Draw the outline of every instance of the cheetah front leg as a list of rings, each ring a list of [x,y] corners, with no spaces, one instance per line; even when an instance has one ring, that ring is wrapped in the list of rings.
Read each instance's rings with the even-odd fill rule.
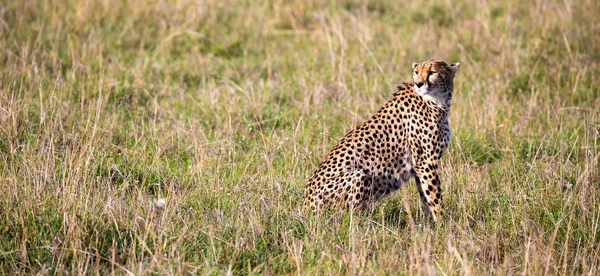
[[[415,168],[415,176],[416,184],[421,200],[423,204],[423,208],[426,215],[431,215],[435,223],[436,222],[441,219],[442,193],[439,177],[436,171],[436,168],[432,168],[428,167],[424,169],[419,168]]]

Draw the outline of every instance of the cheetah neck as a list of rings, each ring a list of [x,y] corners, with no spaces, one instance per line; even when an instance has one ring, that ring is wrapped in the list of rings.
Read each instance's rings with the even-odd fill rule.
[[[406,87],[423,99],[424,101],[432,104],[431,106],[440,111],[447,114],[450,110],[453,88],[453,84],[447,85],[444,90],[429,94],[423,95],[419,94],[416,90],[414,85],[414,81],[409,83],[405,83],[397,88],[400,89]]]
[[[440,93],[424,95],[419,95],[427,102],[428,102],[432,103],[435,108],[446,113],[450,112],[452,91],[453,90],[449,89],[444,92]]]

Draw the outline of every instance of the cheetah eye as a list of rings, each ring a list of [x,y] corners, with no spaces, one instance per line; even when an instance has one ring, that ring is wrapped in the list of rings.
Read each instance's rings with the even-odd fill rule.
[[[412,72],[416,75],[419,73],[416,71]]]
[[[429,74],[431,75],[439,73],[436,71],[430,71]]]

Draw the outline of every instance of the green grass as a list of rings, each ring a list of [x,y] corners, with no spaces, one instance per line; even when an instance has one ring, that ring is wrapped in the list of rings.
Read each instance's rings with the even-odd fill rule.
[[[117,274],[421,274],[600,274],[600,27],[596,14],[600,7],[597,1],[450,1],[397,3],[391,0],[353,1],[281,1],[251,3],[246,1],[22,1],[2,1],[0,7],[0,228],[0,273]],[[411,79],[410,63],[432,58],[461,62],[451,110],[452,143],[441,168],[447,215],[439,225],[424,223],[414,183],[378,203],[371,213],[355,214],[333,211],[318,217],[300,212],[303,187],[315,167],[344,134],[370,117],[392,94],[397,84]],[[166,200],[164,208],[155,203],[160,197]]]

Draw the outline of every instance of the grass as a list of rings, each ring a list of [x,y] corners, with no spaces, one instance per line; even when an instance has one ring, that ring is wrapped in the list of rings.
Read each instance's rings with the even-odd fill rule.
[[[393,1],[278,1],[253,3],[245,1],[1,1],[0,16],[0,273],[99,274],[499,274],[600,274],[600,27],[595,13],[600,9],[598,1],[449,1],[397,3]],[[331,212],[317,217],[299,212],[304,183],[327,152],[345,133],[368,118],[390,97],[396,84],[411,79],[410,63],[431,58],[462,62],[456,81],[451,116],[452,142],[441,169],[447,216],[440,225],[423,224],[415,183],[381,201],[371,213],[357,214]]]

